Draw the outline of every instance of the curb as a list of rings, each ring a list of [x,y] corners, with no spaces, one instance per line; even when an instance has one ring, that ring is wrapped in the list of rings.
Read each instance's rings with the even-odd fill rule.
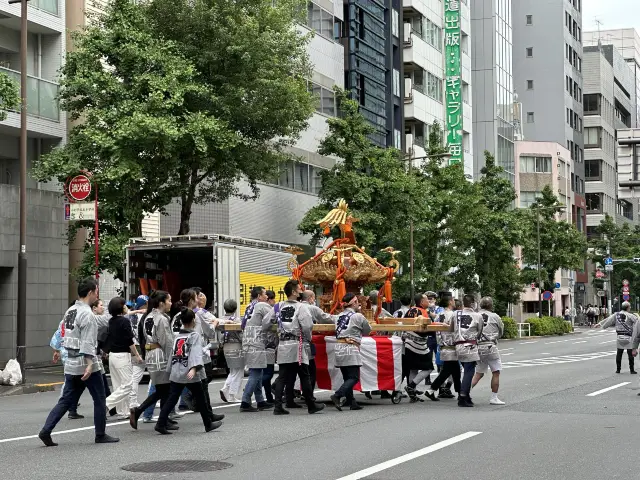
[[[579,331],[575,331],[566,334],[560,335],[537,336],[525,336],[517,338],[509,339],[500,339],[499,341],[500,343],[504,342],[519,341],[525,340],[547,338],[560,337],[572,335],[578,335],[583,333],[585,332]]]
[[[19,385],[12,387],[0,388],[0,397],[14,396],[16,395],[31,394],[44,392],[51,391],[55,391],[54,385],[48,384],[32,385],[34,384],[26,384],[24,385]]]

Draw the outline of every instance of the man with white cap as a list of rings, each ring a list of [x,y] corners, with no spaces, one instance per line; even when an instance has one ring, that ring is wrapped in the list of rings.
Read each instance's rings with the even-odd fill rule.
[[[632,354],[632,348],[637,349],[637,347],[631,344],[636,340],[633,339],[635,326],[638,321],[638,317],[630,312],[630,302],[623,302],[621,306],[621,311],[610,316],[595,326],[605,329],[615,325],[617,336],[616,374],[621,372],[622,355],[625,349],[627,350],[631,375],[637,373],[634,369],[634,357]]]

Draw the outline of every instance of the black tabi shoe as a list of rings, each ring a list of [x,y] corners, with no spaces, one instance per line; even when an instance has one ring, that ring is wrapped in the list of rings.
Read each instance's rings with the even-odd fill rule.
[[[387,391],[381,391],[380,394],[381,399],[391,399],[392,397],[392,395]]]
[[[468,397],[458,397],[458,406],[461,407],[473,407],[474,405],[470,403],[469,402],[467,398]]]
[[[84,416],[77,413],[78,412],[68,413],[68,418],[72,420],[78,419],[82,419],[85,418]]]
[[[363,408],[363,407],[355,402],[352,402],[351,407],[350,405],[350,410],[355,411],[364,409]]]
[[[321,411],[325,408],[325,404],[315,403],[314,406],[309,408],[308,411],[309,414],[313,414],[317,413]]]
[[[286,410],[281,406],[275,406],[273,413],[275,415],[287,415],[291,413],[287,410]]]
[[[405,385],[405,390],[409,396],[412,400],[416,398],[416,390],[408,385],[406,387]]]
[[[616,370],[616,372],[614,373],[619,374],[622,372],[619,370],[620,369]]]
[[[107,434],[103,434],[105,435],[96,436],[95,439],[95,443],[100,444],[113,443],[117,443],[121,440],[117,437],[113,437]]]
[[[212,431],[222,426],[222,422],[220,421],[215,421],[217,422],[212,422],[209,426],[205,428],[205,432],[207,433]]]
[[[638,373],[634,370],[632,370],[631,369],[630,374],[636,374]]]
[[[240,406],[240,412],[251,412],[251,413],[260,411],[258,409],[258,408],[253,407],[252,405],[244,402],[242,402]]]
[[[216,414],[214,413],[210,415],[210,417],[212,422],[221,421],[225,418],[225,415],[223,414]]]
[[[130,411],[130,416],[129,418],[130,424],[132,428],[137,430],[139,417],[140,417],[142,413],[141,409],[140,411],[136,408],[131,408]]]
[[[370,400],[372,400],[372,397],[370,392],[363,392],[366,398]]]
[[[447,389],[440,389],[438,396],[438,398],[449,399],[455,398],[455,397],[451,391]]]
[[[258,402],[257,405],[258,410],[260,411],[269,410],[273,408],[274,408],[274,404],[273,404],[266,402]]]
[[[58,443],[52,441],[51,434],[40,432],[38,436],[45,446],[49,447],[58,446]]]
[[[342,411],[342,407],[340,401],[340,397],[333,395],[332,394],[330,398],[335,407],[338,411]]]
[[[293,409],[297,409],[304,408],[300,405],[295,403],[290,403],[292,404],[286,404],[286,408]]]
[[[156,432],[157,432],[164,435],[169,435],[173,433],[166,427],[159,427],[157,424],[154,428]]]
[[[221,390],[220,389],[219,393],[222,401],[226,403],[228,403],[228,400],[225,395],[223,391]]]
[[[467,398],[467,402],[472,406],[476,405],[473,402],[471,397],[469,396],[470,397],[465,397]]]
[[[430,391],[427,391],[425,394],[430,400],[435,402],[439,401],[439,398],[435,396],[435,393],[431,393]]]
[[[115,416],[117,413],[117,411],[115,407],[113,408],[111,408],[108,413],[109,413],[109,416]]]

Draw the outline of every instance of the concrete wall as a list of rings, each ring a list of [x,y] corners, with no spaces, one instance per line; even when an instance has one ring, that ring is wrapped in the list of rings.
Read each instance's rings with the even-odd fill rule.
[[[48,344],[60,321],[62,315],[68,306],[67,297],[68,271],[68,251],[65,234],[67,226],[63,216],[63,203],[59,194],[40,190],[28,190],[27,254],[28,258],[27,287],[27,362],[31,364],[50,361],[51,351]],[[19,187],[0,184],[0,218],[2,218],[2,228],[0,232],[0,366],[15,355],[16,317],[17,303],[17,260],[19,244]]]

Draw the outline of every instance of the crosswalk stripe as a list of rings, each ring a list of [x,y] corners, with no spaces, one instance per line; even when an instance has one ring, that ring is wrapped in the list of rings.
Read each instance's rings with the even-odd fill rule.
[[[541,358],[507,362],[503,362],[503,369],[508,368],[530,367],[535,366],[553,365],[557,364],[570,363],[598,359],[617,354],[616,351],[609,351],[605,352],[596,352],[583,354],[569,355],[565,355]]]

